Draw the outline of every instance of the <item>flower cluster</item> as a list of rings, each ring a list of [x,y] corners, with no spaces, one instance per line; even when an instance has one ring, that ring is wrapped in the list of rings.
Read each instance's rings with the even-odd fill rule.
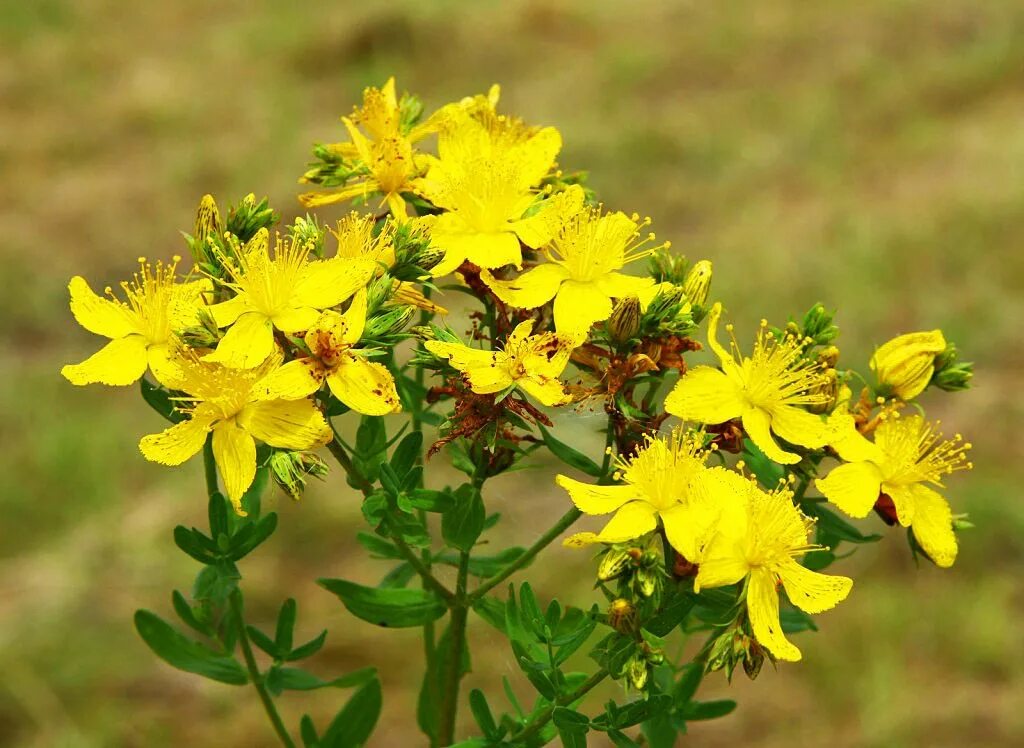
[[[560,170],[561,133],[498,112],[499,88],[443,106],[430,115],[391,79],[342,120],[347,141],[315,146],[315,161],[300,180],[316,187],[298,198],[307,209],[349,202],[356,209],[327,224],[309,214],[282,226],[267,202],[249,195],[223,215],[211,195],[202,198],[188,245],[195,266],[182,276],[179,261],[142,265],[132,280],[99,296],[77,275],[70,283],[71,311],[81,326],[111,342],[62,374],[73,384],[141,385],[144,398],[172,424],[140,440],[141,454],[158,464],[179,465],[203,450],[210,493],[211,536],[175,532],[182,549],[237,585],[232,564],[274,530],[259,511],[260,476],[273,478],[292,498],[300,498],[307,478],[328,472],[316,449],[326,446],[364,498],[363,513],[375,533],[358,538],[375,556],[401,562],[378,588],[322,579],[354,615],[376,624],[423,627],[430,664],[423,692],[448,689],[424,727],[435,746],[452,742],[468,609],[501,628],[544,703],[498,724],[475,702],[488,738],[532,745],[547,735],[552,713],[564,737],[594,728],[621,735],[612,715],[565,717],[587,688],[560,667],[600,623],[608,633],[594,651],[601,675],[622,678],[684,727],[693,690],[670,708],[664,698],[681,664],[666,660],[663,638],[673,631],[708,631],[708,640],[691,666],[701,672],[742,667],[753,678],[764,660],[799,660],[802,653],[787,637],[848,597],[852,579],[823,571],[837,559],[837,544],[876,541],[833,511],[861,520],[874,510],[887,525],[907,527],[911,550],[944,568],[954,564],[958,530],[969,526],[937,490],[947,474],[970,467],[963,438],[943,439],[917,400],[929,390],[966,389],[973,371],[939,330],[901,335],[879,347],[870,361],[872,384],[841,364],[833,315],[819,304],[795,321],[738,332],[711,291],[711,261],[689,262],[650,232],[651,218],[605,208],[585,185],[584,175]],[[485,509],[484,482],[524,464],[540,449],[586,477],[556,476],[568,513],[532,546],[471,561],[473,550],[497,518]],[[551,605],[543,614],[527,584],[503,602],[484,597],[584,515],[610,515],[603,528],[571,535],[565,545],[598,549],[597,586],[608,598],[607,613]],[[607,451],[596,462],[558,437],[551,409],[602,414]],[[426,476],[429,458],[443,449],[467,479],[459,486],[432,487]],[[316,687],[317,679],[273,670],[253,681]],[[389,438],[383,416],[407,413],[408,425]],[[454,591],[432,574],[443,564],[459,569]],[[251,634],[279,665],[291,652]],[[178,659],[153,645],[171,663],[197,668],[195,649]],[[433,621],[448,613],[450,632],[435,642]],[[442,548],[435,550],[431,512],[441,513]],[[232,652],[237,632],[221,640],[221,650]],[[237,516],[221,517],[225,496]],[[706,341],[711,357],[695,362]],[[466,311],[461,319],[437,302]],[[242,623],[238,608],[223,621]],[[423,589],[406,586],[418,574]]]

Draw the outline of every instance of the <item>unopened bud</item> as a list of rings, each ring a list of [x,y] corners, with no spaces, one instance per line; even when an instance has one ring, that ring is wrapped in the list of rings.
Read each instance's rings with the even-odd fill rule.
[[[608,625],[621,633],[628,633],[632,631],[635,620],[636,609],[631,602],[622,598],[618,598],[611,603],[608,609]]]
[[[612,339],[616,342],[623,343],[636,336],[640,328],[640,301],[635,295],[619,299],[607,324],[608,331]]]
[[[643,597],[650,598],[654,596],[660,591],[662,576],[657,570],[648,568],[643,568],[638,571],[636,576],[637,584],[640,593]]]
[[[935,358],[935,372],[930,382],[943,390],[952,392],[968,389],[973,375],[973,364],[969,362],[963,362],[957,363],[958,352],[954,343],[949,343],[943,351]]]
[[[328,472],[327,464],[318,456],[311,452],[274,451],[271,455],[269,462],[271,473],[277,485],[296,501],[302,498],[307,480],[310,476],[322,479]]]
[[[755,641],[750,641],[743,661],[743,665],[744,671],[750,680],[755,680],[760,672],[764,662],[765,656],[763,648]]]
[[[367,339],[379,338],[401,332],[415,315],[414,307],[393,307],[382,313],[367,319],[363,335]]]
[[[820,379],[816,385],[811,388],[808,394],[814,396],[815,400],[808,404],[808,410],[815,414],[830,413],[834,409],[838,399],[839,385],[836,369],[828,368],[823,371]]]
[[[646,659],[641,653],[637,653],[628,661],[626,669],[626,676],[631,686],[639,691],[645,688],[649,679],[649,667]]]
[[[831,345],[821,350],[818,354],[818,362],[828,369],[834,369],[839,361],[840,351],[837,346]]]
[[[935,372],[936,358],[946,350],[947,345],[941,330],[904,334],[890,340],[878,348],[870,362],[870,368],[876,372],[878,383],[877,391],[880,396],[894,395],[904,401],[909,401],[916,397],[927,387]]]
[[[606,552],[602,558],[597,571],[597,578],[601,581],[609,581],[621,575],[628,567],[632,561],[632,557],[627,549],[620,549],[613,547]]]
[[[200,308],[196,316],[197,324],[188,327],[181,331],[180,339],[187,347],[199,349],[214,347],[220,339],[221,335],[215,320],[206,308]]]
[[[219,211],[215,199],[209,194],[205,194],[201,200],[197,212],[194,231],[194,239],[198,242],[205,242],[208,237],[219,237],[222,231]]]
[[[682,284],[683,291],[691,303],[698,306],[704,306],[708,298],[712,276],[712,263],[707,260],[701,260],[693,265],[687,274]]]
[[[821,304],[817,303],[805,314],[802,325],[802,335],[811,339],[814,345],[827,345],[836,339],[840,330],[833,324],[834,314],[830,312]]]

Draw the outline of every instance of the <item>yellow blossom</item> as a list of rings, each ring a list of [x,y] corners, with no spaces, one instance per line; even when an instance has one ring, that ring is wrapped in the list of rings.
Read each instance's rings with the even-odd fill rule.
[[[146,435],[140,442],[140,450],[148,460],[171,466],[180,465],[201,450],[208,434],[212,433],[212,449],[228,497],[239,514],[243,514],[241,498],[252,483],[256,470],[256,439],[279,449],[306,450],[326,443],[332,436],[331,428],[310,399],[282,399],[269,396],[261,381],[281,363],[276,353],[255,369],[235,369],[198,359],[183,353],[175,370],[175,380],[168,385],[187,394],[180,409],[188,411],[190,417],[158,434]]]
[[[483,268],[495,268],[510,264],[520,267],[522,262],[521,244],[537,249],[551,239],[570,203],[582,204],[583,192],[577,188],[550,199],[539,201],[536,186],[553,167],[562,139],[555,128],[543,128],[521,143],[494,142],[485,125],[469,117],[461,117],[458,126],[443,130],[439,136],[439,158],[431,159],[427,175],[417,183],[417,192],[445,211],[439,215],[425,217],[420,221],[430,229],[431,245],[445,252],[445,258],[430,272],[438,277],[451,273],[467,260]]]
[[[662,248],[648,245],[655,238],[652,233],[640,239],[640,230],[650,222],[619,212],[602,215],[599,208],[583,208],[569,219],[550,243],[543,250],[549,262],[539,265],[513,280],[499,280],[486,272],[481,276],[501,300],[513,306],[530,309],[538,307],[554,299],[554,315],[556,330],[568,333],[585,333],[594,323],[609,318],[613,308],[612,299],[635,295],[655,284],[652,279],[635,277],[619,272],[625,265],[645,257]]]
[[[82,363],[63,366],[62,373],[71,383],[78,385],[97,383],[119,386],[131,384],[139,379],[149,367],[158,381],[165,384],[173,365],[170,360],[174,334],[195,322],[197,311],[204,303],[203,294],[211,288],[206,279],[176,284],[176,267],[181,258],[175,257],[169,266],[159,262],[154,267],[140,257],[140,270],[131,281],[120,284],[127,301],[119,301],[108,288],[108,299],[94,293],[84,278],[76,275],[69,283],[71,311],[80,325],[92,333],[110,338],[111,342]]]
[[[330,231],[337,241],[336,256],[351,262],[368,264],[374,273],[378,274],[393,266],[396,260],[394,241],[396,225],[392,220],[385,220],[378,229],[376,219],[372,216],[353,212],[337,222],[337,227]]]
[[[736,492],[735,480],[745,485],[743,478],[722,468],[707,468],[705,464],[710,451],[702,448],[702,434],[685,434],[679,428],[666,437],[648,438],[646,444],[632,457],[618,460],[616,477],[622,484],[605,486],[582,483],[560,474],[556,479],[580,511],[593,515],[615,514],[599,533],[580,533],[567,539],[564,544],[574,546],[597,542],[618,543],[638,538],[656,529],[660,520],[670,544],[689,561],[696,562],[720,522],[734,523],[742,520],[740,513],[743,508]]]
[[[892,394],[905,401],[911,400],[920,394],[928,385],[934,373],[936,356],[945,351],[946,343],[942,331],[938,329],[926,332],[918,332],[901,335],[889,340],[877,349],[870,362],[870,368],[875,371],[880,387],[887,394]]]
[[[822,548],[808,543],[813,521],[804,516],[792,502],[792,493],[784,489],[767,494],[750,481],[742,481],[746,484],[744,521],[737,523],[721,523],[717,532],[704,551],[694,583],[694,590],[730,585],[746,579],[746,604],[752,630],[756,640],[778,659],[793,661],[801,659],[800,650],[785,638],[780,622],[778,588],[780,582],[791,603],[807,613],[819,613],[832,608],[846,598],[852,586],[852,580],[846,577],[813,572],[796,560],[806,553]]]
[[[578,344],[578,339],[550,332],[530,336],[534,322],[526,321],[518,325],[508,337],[503,350],[487,351],[466,346],[462,344],[440,341],[428,341],[424,344],[430,352],[438,356],[448,358],[452,366],[464,374],[473,392],[480,394],[492,394],[514,386],[548,406],[560,405],[569,401],[570,397],[559,378],[569,361],[571,352]]]
[[[237,255],[237,259],[223,258],[231,279],[229,285],[237,295],[230,300],[208,307],[218,327],[230,327],[213,352],[205,357],[207,361],[223,363],[229,367],[244,368],[258,366],[274,351],[274,328],[286,333],[307,331],[318,321],[320,311],[341,303],[367,282],[374,269],[367,263],[352,263],[341,257],[324,260],[309,259],[311,247],[288,237],[278,237],[272,258],[268,248],[268,232],[263,228]]]
[[[820,417],[802,408],[822,403],[826,396],[818,389],[825,376],[821,365],[801,358],[803,343],[789,335],[780,341],[773,336],[763,320],[750,358],[742,356],[734,339],[729,352],[717,341],[717,325],[722,312],[721,304],[715,303],[709,315],[708,342],[721,364],[721,370],[708,366],[697,366],[686,372],[666,399],[665,407],[668,412],[681,418],[707,424],[717,424],[741,417],[745,432],[767,457],[780,464],[795,464],[801,456],[781,449],[773,437],[772,433],[793,444],[809,448],[820,448],[828,442],[832,432]]]
[[[392,76],[381,90],[371,87],[364,90],[363,108],[357,108],[350,117],[342,117],[342,121],[350,137],[350,142],[332,145],[331,149],[346,161],[352,162],[356,167],[351,183],[339,189],[325,192],[319,191],[301,194],[299,198],[304,207],[316,207],[381,193],[393,216],[405,217],[406,209],[402,193],[411,191],[414,180],[421,174],[423,162],[421,155],[415,152],[414,143],[432,132],[435,128],[431,120],[418,126],[412,126],[404,120],[402,103],[396,95],[394,78]]]
[[[367,292],[360,288],[344,315],[331,310],[323,312],[314,326],[306,332],[305,342],[312,355],[288,362],[268,375],[261,383],[264,397],[293,399],[307,396],[319,390],[325,379],[331,392],[342,402],[354,411],[367,415],[382,415],[400,410],[400,406],[393,376],[384,365],[366,360],[355,347],[363,333],[367,309]]]
[[[946,499],[926,484],[942,487],[942,476],[972,467],[965,454],[971,445],[958,436],[943,441],[932,425],[919,415],[901,417],[898,411],[889,410],[876,428],[873,443],[853,430],[851,419],[842,439],[835,442],[834,447],[846,464],[836,467],[824,478],[816,481],[817,489],[841,510],[853,517],[865,517],[883,493],[892,499],[900,525],[910,527],[918,543],[939,567],[949,567],[954,563],[957,553],[957,541],[953,530],[951,510]]]

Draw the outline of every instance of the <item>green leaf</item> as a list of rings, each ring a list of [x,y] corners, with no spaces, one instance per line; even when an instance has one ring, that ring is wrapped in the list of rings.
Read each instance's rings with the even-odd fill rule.
[[[175,668],[192,673],[220,682],[233,685],[243,685],[249,682],[247,673],[243,666],[230,656],[218,653],[199,643],[189,640],[152,612],[140,609],[135,615],[134,620],[137,631],[145,642],[156,655]]]
[[[680,717],[688,721],[695,721],[715,719],[728,715],[736,708],[737,704],[734,700],[714,700],[716,701],[698,702],[691,702],[681,709]]]
[[[216,562],[216,546],[202,533],[195,528],[189,528],[179,525],[174,528],[173,537],[176,545],[185,553],[195,560],[206,565]],[[209,547],[213,544],[213,553]]]
[[[386,430],[383,418],[376,416],[368,416],[364,415],[361,419],[356,438],[356,446],[352,453],[353,460],[360,474],[367,478],[371,483],[377,480],[380,468],[384,461],[387,444]]]
[[[613,729],[621,729],[635,725],[650,719],[668,710],[672,704],[672,697],[666,694],[655,694],[642,701],[635,701],[615,710],[612,714],[607,713],[599,716],[592,721],[594,727],[606,730]]]
[[[414,508],[432,512],[445,512],[451,509],[455,504],[455,497],[450,491],[440,491],[429,489],[417,488],[407,493],[407,499],[410,505]]]
[[[225,604],[229,595],[237,588],[237,584],[241,577],[236,567],[232,564],[218,563],[219,564],[205,566],[197,576],[193,588],[192,599],[199,601],[207,600],[220,605]]]
[[[182,621],[195,630],[209,636],[212,632],[211,628],[196,617],[195,613],[184,597],[179,591],[175,590],[172,594],[172,604],[177,614]]]
[[[506,607],[504,603],[493,597],[489,597],[485,596],[476,600],[473,604],[473,610],[486,622],[503,633],[507,633],[506,618]]]
[[[681,674],[672,692],[673,698],[677,707],[680,707],[690,701],[696,692],[703,678],[704,672],[703,665],[694,662],[683,666],[680,670]]]
[[[318,584],[339,597],[347,609],[358,618],[376,625],[395,628],[420,626],[440,618],[447,611],[444,603],[434,594],[420,589],[374,588],[339,579],[319,579]]]
[[[394,472],[402,479],[409,473],[419,460],[423,442],[422,432],[414,431],[405,436],[395,449],[391,457],[390,466]]]
[[[473,689],[469,695],[469,699],[470,707],[476,722],[484,736],[488,738],[495,738],[498,734],[498,728],[484,693],[479,689]]]
[[[293,644],[293,635],[297,612],[297,606],[296,601],[292,598],[288,598],[282,605],[277,621],[274,641],[280,651],[284,653],[290,652]]]
[[[599,477],[603,474],[601,467],[587,456],[552,436],[550,432],[542,426],[539,426],[545,445],[559,460],[573,468],[593,477]]]
[[[470,558],[468,566],[469,574],[476,577],[489,577],[498,573],[506,566],[519,558],[526,550],[521,547],[513,547],[504,550],[493,556],[474,556]],[[435,562],[458,567],[459,563],[459,556],[449,553],[443,553],[434,558]]]
[[[304,748],[319,748],[320,744],[320,740],[313,722],[309,715],[303,715],[300,721],[300,736],[303,742]]]
[[[252,642],[261,650],[270,656],[276,659],[286,653],[287,650],[282,651],[268,635],[264,633],[253,625],[247,625],[246,629]]]
[[[455,493],[456,503],[442,515],[442,535],[446,543],[462,551],[468,551],[473,547],[483,530],[486,515],[484,506],[480,492],[470,487],[466,490],[460,490]]]
[[[382,695],[380,682],[376,677],[353,694],[353,695],[328,727],[320,741],[321,748],[357,748],[365,744],[369,738],[379,718],[382,706]]]
[[[574,710],[560,706],[555,708],[552,714],[552,720],[556,726],[563,745],[567,748],[587,748],[587,743],[586,735],[589,730],[590,721],[586,716]]]
[[[387,559],[397,560],[402,558],[402,554],[397,549],[394,544],[376,534],[362,532],[358,532],[356,536],[357,541],[369,552],[372,558]]]
[[[170,392],[164,388],[150,382],[143,376],[139,381],[142,396],[146,402],[155,411],[167,420],[173,423],[178,423],[186,420],[187,416],[175,408],[175,404],[170,397]]]
[[[228,501],[220,492],[213,492],[210,496],[208,504],[208,519],[210,527],[211,538],[216,542],[221,534],[226,535],[230,533],[229,527],[228,510]]]
[[[308,691],[331,687],[340,688],[359,686],[376,678],[376,669],[372,667],[364,668],[331,680],[326,681],[300,668],[273,666],[267,674],[265,683],[268,689],[276,696],[286,690],[297,691]]]
[[[277,513],[272,512],[253,523],[244,527],[236,533],[232,540],[228,555],[231,560],[238,560],[249,554],[270,537],[276,529],[278,522]]]
[[[665,637],[686,619],[696,603],[696,599],[691,593],[678,591],[673,593],[663,602],[661,611],[645,624],[644,628],[657,636]],[[669,595],[668,588],[665,595]]]
[[[323,647],[328,633],[325,629],[316,637],[294,649],[284,658],[287,661],[295,661],[305,659],[317,653]]]
[[[882,536],[878,534],[865,535],[853,525],[843,519],[819,502],[806,502],[801,505],[806,514],[817,518],[817,524],[819,541],[826,545],[834,545],[836,541],[844,541],[856,544],[870,543],[880,540]]]
[[[810,630],[811,631],[818,631],[818,628],[813,619],[810,615],[792,606],[785,606],[780,611],[780,621],[783,632],[789,634]]]

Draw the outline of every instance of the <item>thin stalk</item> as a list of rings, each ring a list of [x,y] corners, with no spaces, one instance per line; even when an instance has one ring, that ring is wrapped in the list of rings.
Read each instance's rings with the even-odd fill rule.
[[[466,594],[470,553],[463,551],[460,555],[454,603],[451,608],[448,660],[444,676],[438,732],[439,745],[446,746],[453,744],[458,708],[458,699],[462,675],[463,651],[465,647],[469,602]]]
[[[365,495],[369,495],[373,490],[372,484],[356,469],[354,464],[337,437],[327,443],[327,448],[352,481],[356,484],[359,490]]]
[[[511,738],[517,743],[536,736],[552,718],[556,707],[573,703],[585,695],[609,676],[608,671],[602,668],[592,675],[574,691],[567,696],[557,699],[555,703],[548,707],[531,720],[524,730]]]
[[[264,678],[255,660],[254,654],[245,628],[241,592],[236,589],[230,596],[230,603],[237,631],[239,643],[251,681],[258,694],[264,709],[272,725],[282,744],[288,748],[295,748],[295,744],[287,731],[272,699],[264,684]]]
[[[217,470],[212,445],[212,435],[207,437],[203,447],[204,469],[206,488],[209,498],[219,491]]]

